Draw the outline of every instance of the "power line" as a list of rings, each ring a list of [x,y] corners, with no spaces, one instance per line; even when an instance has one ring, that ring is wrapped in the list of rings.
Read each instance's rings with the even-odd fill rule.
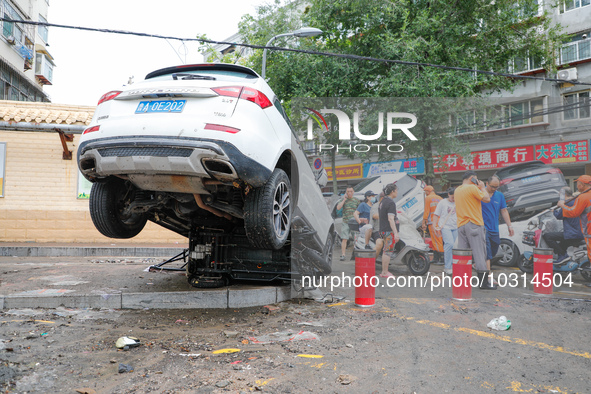
[[[249,44],[210,40],[201,38],[186,38],[120,30],[84,27],[31,21],[17,20],[1,17],[0,21],[26,24],[38,26],[52,27],[96,32],[137,36],[141,37],[156,38],[168,40],[178,40],[184,42],[196,42],[220,45],[240,46],[255,49],[265,49],[279,51],[299,53],[348,59],[355,60],[369,61],[403,65],[410,66],[417,66],[437,68],[445,70],[466,72],[519,79],[536,80],[563,83],[569,83],[575,85],[591,86],[591,83],[572,81],[554,78],[539,77],[474,69],[463,67],[456,67],[427,63],[378,58],[348,54],[341,54],[280,47]]]

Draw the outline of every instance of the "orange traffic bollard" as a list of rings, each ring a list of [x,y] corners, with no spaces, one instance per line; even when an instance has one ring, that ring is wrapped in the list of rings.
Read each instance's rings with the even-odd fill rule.
[[[549,295],[553,294],[553,250],[551,249],[534,248],[533,253],[534,253],[533,272],[533,280],[534,288],[533,286],[534,293]]]
[[[354,281],[355,287],[355,305],[362,307],[371,307],[375,305],[375,287],[371,285],[372,280],[375,276],[375,251],[371,250],[355,250],[355,277]]]
[[[472,251],[468,249],[453,249],[453,263],[452,270],[453,274],[452,279],[452,299],[460,301],[467,301],[471,300],[472,296],[471,277],[472,279]]]

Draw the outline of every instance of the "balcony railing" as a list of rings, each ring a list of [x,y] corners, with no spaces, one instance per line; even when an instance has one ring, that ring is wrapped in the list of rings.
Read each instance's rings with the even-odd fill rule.
[[[591,38],[575,41],[564,45],[561,49],[560,56],[560,65],[567,64],[587,59],[591,59]]]

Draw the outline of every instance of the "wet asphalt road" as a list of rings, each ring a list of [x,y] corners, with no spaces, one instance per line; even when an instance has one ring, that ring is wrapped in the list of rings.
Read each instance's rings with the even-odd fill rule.
[[[275,393],[332,392],[370,393],[509,392],[590,393],[591,349],[588,332],[591,325],[591,295],[579,276],[573,276],[573,285],[556,288],[552,297],[535,295],[529,283],[503,287],[495,291],[472,290],[472,301],[455,301],[449,288],[422,286],[390,287],[380,278],[374,307],[368,308],[354,306],[355,289],[351,287],[325,288],[320,292],[329,303],[298,299],[264,307],[232,309],[119,310],[53,309],[5,309],[0,314],[0,387],[8,392],[55,393],[95,392],[100,393],[185,393],[265,391]],[[179,273],[145,273],[146,262],[110,262],[115,267],[124,264],[146,283],[160,286],[193,291]],[[495,331],[487,328],[487,322],[504,314],[513,323],[509,331]],[[115,342],[121,336],[136,336],[142,345],[126,351],[116,349]],[[355,263],[334,261],[335,277],[353,274]],[[33,265],[48,262],[27,260],[29,278],[39,278]],[[405,268],[393,266],[392,271],[400,278],[409,278]],[[522,273],[513,269],[497,269],[494,274],[518,275]],[[441,266],[434,266],[428,276],[441,276]],[[119,373],[120,364],[130,365],[134,371]]]

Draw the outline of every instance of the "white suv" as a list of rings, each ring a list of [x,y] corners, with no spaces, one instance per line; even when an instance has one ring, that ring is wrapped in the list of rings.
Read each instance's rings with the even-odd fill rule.
[[[271,263],[278,261],[288,262],[299,250],[316,269],[312,271],[330,272],[328,245],[332,245],[333,229],[332,220],[306,157],[277,98],[265,81],[249,68],[230,64],[198,64],[166,68],[152,72],[141,82],[106,94],[100,99],[91,124],[83,133],[78,150],[78,164],[83,175],[93,183],[90,200],[90,213],[96,228],[108,238],[131,238],[138,234],[148,220],[188,237],[190,242],[189,276],[200,279],[204,285],[219,284],[223,276],[251,278],[252,266],[246,263],[250,258],[256,268],[268,261],[270,269],[259,269],[257,278],[283,277],[289,270]],[[240,253],[216,250],[224,241],[239,247]],[[291,239],[290,231],[306,239]],[[290,255],[290,246],[301,247]]]

